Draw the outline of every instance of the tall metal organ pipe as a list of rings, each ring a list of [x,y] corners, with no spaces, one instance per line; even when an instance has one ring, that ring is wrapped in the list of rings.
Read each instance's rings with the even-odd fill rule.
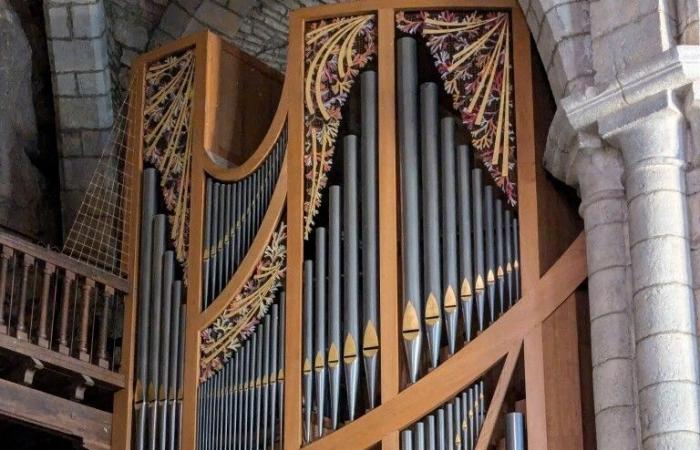
[[[378,237],[377,200],[377,72],[367,71],[360,74],[361,96],[361,122],[362,126],[361,143],[361,194],[362,246],[362,292],[363,304],[362,347],[369,409],[376,407],[377,397],[379,341],[378,336],[378,284],[377,241]]]
[[[438,88],[436,83],[425,83],[420,86],[421,115],[420,113],[422,180],[422,229],[424,284],[423,298],[424,302],[424,317],[431,367],[437,367],[440,349],[442,326],[440,266],[439,187],[438,164],[438,127],[437,96]]]
[[[344,292],[343,292],[345,336],[343,351],[343,360],[345,369],[346,391],[348,414],[350,420],[354,420],[356,414],[357,392],[359,381],[359,316],[358,305],[360,300],[359,291],[359,241],[357,179],[358,179],[357,152],[357,137],[350,134],[343,139],[343,167],[344,171],[343,186],[343,260]]]
[[[441,120],[441,139],[440,158],[442,173],[441,182],[442,214],[442,234],[443,304],[449,354],[455,354],[458,318],[458,307],[456,290],[458,289],[457,235],[457,204],[455,188],[456,184],[455,169],[454,118],[446,117]]]
[[[422,336],[421,278],[420,267],[419,195],[418,178],[418,108],[417,51],[415,38],[403,37],[397,40],[397,75],[398,127],[400,162],[402,206],[401,210],[402,218],[403,246],[402,256],[404,308],[402,330],[408,365],[409,380],[413,383],[417,380],[420,363]]]

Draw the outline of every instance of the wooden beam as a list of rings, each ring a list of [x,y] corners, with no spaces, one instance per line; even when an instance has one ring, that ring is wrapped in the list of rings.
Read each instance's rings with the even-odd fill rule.
[[[289,106],[287,163],[288,171],[288,194],[287,222],[288,226],[285,328],[284,385],[283,446],[284,450],[300,448],[302,441],[302,427],[301,416],[302,400],[301,396],[302,328],[302,272],[303,256],[304,172],[303,151],[304,141],[303,76],[304,48],[303,43],[304,21],[292,14],[289,19],[289,36],[287,77]]]
[[[400,356],[402,352],[399,336],[400,329],[399,314],[399,267],[396,263],[399,257],[397,212],[399,207],[397,195],[399,191],[397,176],[395,89],[395,24],[394,9],[379,9],[377,18],[379,35],[377,55],[378,65],[378,106],[379,146],[378,164],[379,240],[379,266],[380,352],[381,400],[383,404],[398,395],[400,387]],[[382,450],[398,450],[400,445],[399,432],[395,431],[382,438]]]
[[[476,450],[486,450],[488,447],[501,412],[502,406],[521,352],[522,342],[516,342],[508,354],[500,375],[485,418],[483,426],[478,438],[476,446]]]
[[[111,390],[116,390],[125,387],[125,379],[124,375],[100,367],[94,364],[82,361],[77,358],[65,355],[7,335],[0,334],[0,351],[9,352],[31,358],[35,358],[54,370],[65,374],[78,376],[83,375],[88,376],[96,380],[100,384]]]
[[[57,267],[63,268],[93,280],[98,283],[113,287],[120,292],[128,292],[129,283],[124,279],[69,257],[63,254],[45,247],[34,244],[24,239],[5,230],[0,230],[0,245],[9,247],[20,252],[31,256],[35,258],[52,264]]]
[[[0,379],[0,414],[15,419],[32,424],[70,436],[75,436],[82,440],[83,446],[89,449],[110,449],[112,414],[4,380]]]

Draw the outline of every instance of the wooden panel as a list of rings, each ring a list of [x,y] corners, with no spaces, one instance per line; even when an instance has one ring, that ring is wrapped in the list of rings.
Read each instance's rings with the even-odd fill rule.
[[[4,380],[0,378],[0,414],[15,419],[79,438],[83,441],[83,446],[88,449],[110,449],[112,414],[23,386]]]
[[[218,74],[218,90],[216,98],[215,145],[210,150],[219,157],[235,165],[242,165],[255,150],[267,132],[278,105],[282,88],[282,76],[256,59],[229,45],[222,45]]]
[[[579,375],[579,348],[576,295],[572,294],[557,310],[527,336],[525,343],[526,355],[525,363],[528,435],[528,448],[542,448],[583,450],[583,439],[581,399],[581,387]]]
[[[525,385],[527,404],[526,414],[527,428],[527,447],[534,449],[548,449],[546,413],[545,380],[543,346],[543,339],[542,324],[538,323],[525,337],[524,346]]]
[[[577,321],[577,298],[578,294],[574,294],[565,301],[542,325],[544,365],[547,417],[547,430],[549,446],[553,449],[583,450],[583,441],[581,399],[581,392],[579,374],[579,343]]]
[[[518,6],[512,9],[514,75],[515,112],[517,157],[518,213],[520,228],[520,266],[522,291],[524,295],[534,286],[541,275],[540,249],[540,239],[538,223],[539,205],[537,195],[537,169],[534,143],[533,104],[530,51],[530,34],[522,12]]]

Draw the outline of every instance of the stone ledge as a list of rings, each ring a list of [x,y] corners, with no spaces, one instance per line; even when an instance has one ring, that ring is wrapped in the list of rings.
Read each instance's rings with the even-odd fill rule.
[[[576,93],[562,99],[550,127],[544,158],[545,167],[557,178],[574,187],[579,186],[574,166],[579,153],[585,146],[580,137],[582,133],[598,136],[598,120],[625,107],[664,91],[684,88],[696,80],[700,80],[700,47],[683,45],[667,50],[654,59],[621,73],[614,81],[602,89],[590,88],[582,93]]]

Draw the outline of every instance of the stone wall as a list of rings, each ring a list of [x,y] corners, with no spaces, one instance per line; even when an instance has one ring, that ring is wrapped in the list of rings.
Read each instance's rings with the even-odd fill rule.
[[[58,205],[52,196],[51,189],[53,179],[40,169],[35,162],[47,157],[46,150],[40,147],[32,91],[32,49],[23,29],[20,18],[6,0],[0,0],[0,225],[46,243],[55,243],[59,229],[56,219]]]
[[[68,230],[74,219],[105,143],[109,140],[113,121],[113,115],[104,0],[49,0],[44,3],[47,26],[47,35],[49,54],[54,80],[54,92],[60,160],[62,212],[64,231]]]

